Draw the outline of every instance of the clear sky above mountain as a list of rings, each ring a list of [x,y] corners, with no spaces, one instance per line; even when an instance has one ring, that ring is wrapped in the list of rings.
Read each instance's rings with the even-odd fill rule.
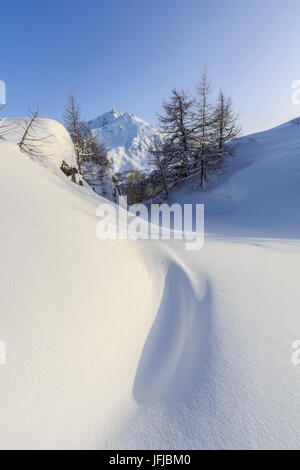
[[[162,100],[168,97],[171,88],[176,87],[192,91],[200,73],[202,65],[206,65],[215,90],[220,86],[231,96],[240,115],[244,133],[261,130],[300,115],[300,107],[291,103],[292,81],[300,79],[299,34],[300,2],[296,0],[213,0],[153,0],[149,1],[127,0],[89,0],[85,2],[74,0],[26,0],[14,0],[1,4],[1,31],[2,35],[0,79],[5,80],[7,87],[7,116],[23,115],[28,105],[39,104],[44,115],[57,119],[61,117],[66,93],[73,88],[82,106],[84,118],[92,119],[116,105],[123,111],[131,112],[153,124],[157,124],[156,113],[160,111]]]

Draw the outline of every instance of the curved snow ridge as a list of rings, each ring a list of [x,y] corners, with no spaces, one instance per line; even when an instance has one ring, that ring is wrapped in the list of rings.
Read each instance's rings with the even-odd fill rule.
[[[77,167],[75,151],[70,135],[64,126],[57,121],[46,118],[39,118],[36,126],[33,131],[32,135],[38,139],[43,139],[37,143],[37,152],[40,153],[41,157],[54,164],[59,168],[64,160],[70,167]],[[20,118],[4,118],[1,123],[4,128],[8,130],[5,134],[5,140],[15,143],[18,143],[24,132],[24,127],[30,119],[29,117],[22,117]]]
[[[0,199],[1,231],[0,296],[2,312],[0,324],[0,339],[7,344],[7,364],[0,367],[1,393],[0,448],[96,448],[104,443],[109,429],[121,420],[126,411],[126,403],[132,396],[132,383],[136,370],[136,361],[143,346],[143,333],[148,331],[148,309],[143,310],[143,299],[153,298],[151,280],[142,258],[136,254],[136,246],[131,240],[111,240],[101,241],[94,235],[98,219],[95,214],[98,204],[105,201],[91,191],[74,184],[63,175],[59,178],[41,164],[29,158],[12,142],[2,142],[0,146]],[[149,308],[154,304],[145,302]]]
[[[165,280],[163,294],[156,318],[147,338],[139,363],[134,383],[133,394],[137,403],[143,405],[159,400],[174,400],[183,399],[185,395],[192,392],[196,382],[200,379],[203,366],[208,350],[208,334],[210,319],[212,296],[210,282],[205,285],[203,296],[199,299],[194,289],[192,280],[187,271],[177,263],[173,263],[168,270]]]

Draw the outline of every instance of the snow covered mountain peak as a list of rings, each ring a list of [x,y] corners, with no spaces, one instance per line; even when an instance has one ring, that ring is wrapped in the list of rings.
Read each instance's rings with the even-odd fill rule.
[[[95,119],[90,121],[88,123],[92,129],[96,129],[104,127],[108,125],[114,121],[114,120],[119,118],[122,114],[122,112],[115,106],[108,112],[106,112],[102,114]]]
[[[114,165],[114,172],[128,171],[133,169],[142,170],[147,170],[149,167],[149,161],[150,151],[153,146],[155,140],[161,138],[159,131],[154,127],[145,121],[128,112],[122,113],[117,107],[113,107],[112,110],[101,115],[95,119],[88,122],[89,126],[99,135],[99,141],[106,146],[109,156],[112,160]]]
[[[111,112],[115,118],[119,117],[122,113],[118,108],[119,107],[114,106],[111,111]]]

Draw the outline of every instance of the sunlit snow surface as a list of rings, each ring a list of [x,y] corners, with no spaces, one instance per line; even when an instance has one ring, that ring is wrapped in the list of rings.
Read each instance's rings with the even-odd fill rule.
[[[163,241],[98,240],[96,236],[96,209],[101,202],[107,202],[88,189],[76,186],[59,171],[55,146],[52,157],[34,161],[22,154],[13,142],[0,142],[0,306],[0,340],[5,341],[7,349],[7,365],[0,365],[1,398],[0,403],[0,448],[99,448],[169,449],[300,448],[300,366],[293,365],[291,343],[300,337],[300,240],[300,127],[291,122],[275,129],[243,139],[222,180],[210,194],[204,195],[189,187],[181,188],[171,197],[176,202],[206,202],[206,239],[203,251],[187,252],[180,241]],[[66,132],[62,130],[56,134],[56,146],[65,145]],[[70,156],[71,146],[64,150]]]

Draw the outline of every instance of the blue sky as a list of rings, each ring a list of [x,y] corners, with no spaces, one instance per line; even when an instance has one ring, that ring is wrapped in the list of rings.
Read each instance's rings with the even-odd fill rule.
[[[39,104],[44,115],[57,119],[61,118],[66,94],[72,87],[78,96],[85,118],[93,118],[117,105],[122,111],[131,112],[153,124],[157,123],[156,113],[160,111],[162,100],[168,97],[172,87],[193,90],[204,63],[216,91],[220,85],[231,96],[239,113],[244,133],[265,129],[300,115],[300,106],[291,104],[291,83],[300,78],[300,0],[96,0],[11,0],[1,4],[1,14],[0,79],[5,80],[7,87],[7,116],[23,115],[29,105]]]

